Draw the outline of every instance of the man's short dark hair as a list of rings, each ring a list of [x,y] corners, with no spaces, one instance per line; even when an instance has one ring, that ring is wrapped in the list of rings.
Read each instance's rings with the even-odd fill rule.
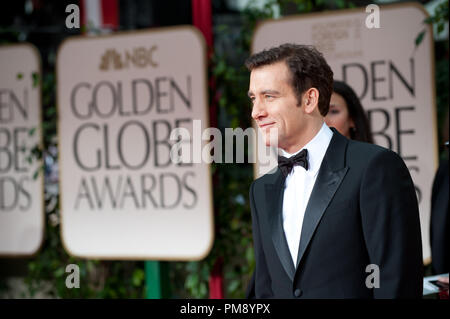
[[[256,68],[284,61],[288,67],[292,76],[291,83],[297,96],[298,103],[301,104],[301,98],[303,93],[310,88],[315,87],[319,92],[319,98],[318,107],[322,117],[328,113],[330,100],[333,88],[333,72],[321,53],[312,46],[295,44],[288,43],[262,51],[251,56],[245,62],[246,67],[251,71]]]

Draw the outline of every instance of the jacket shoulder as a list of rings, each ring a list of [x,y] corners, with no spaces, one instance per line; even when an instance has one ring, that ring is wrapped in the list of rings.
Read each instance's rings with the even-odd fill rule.
[[[364,161],[368,163],[374,158],[381,159],[391,160],[395,161],[399,161],[399,160],[403,162],[402,158],[395,152],[387,148],[374,144],[358,141],[353,140],[349,140],[347,151],[347,158],[359,158],[364,159]]]

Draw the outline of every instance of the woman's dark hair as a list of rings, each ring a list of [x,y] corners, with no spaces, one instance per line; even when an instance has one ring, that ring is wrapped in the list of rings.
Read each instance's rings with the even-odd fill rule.
[[[373,139],[371,131],[370,123],[358,97],[356,95],[352,88],[345,83],[340,81],[333,81],[333,91],[343,97],[347,105],[349,117],[353,120],[355,127],[350,130],[350,138],[356,140],[371,143],[373,143]]]
[[[302,94],[311,87],[317,88],[319,94],[318,109],[323,117],[328,113],[330,99],[332,91],[333,73],[330,67],[327,63],[322,54],[312,46],[288,43],[262,51],[251,56],[246,60],[245,64],[249,71],[267,65],[273,64],[281,61],[285,62],[291,74],[291,83],[297,98],[298,106],[301,102]]]

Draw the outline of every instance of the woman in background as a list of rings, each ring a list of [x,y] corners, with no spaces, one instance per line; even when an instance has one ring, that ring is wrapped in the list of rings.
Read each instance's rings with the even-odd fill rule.
[[[333,86],[333,93],[331,97],[329,111],[325,118],[325,121],[328,126],[336,128],[340,133],[348,138],[369,143],[373,143],[373,138],[371,132],[370,124],[366,114],[358,98],[352,88],[343,82],[339,81],[334,81]]]

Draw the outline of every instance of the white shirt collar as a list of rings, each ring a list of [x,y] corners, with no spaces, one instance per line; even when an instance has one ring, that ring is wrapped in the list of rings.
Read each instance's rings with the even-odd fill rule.
[[[318,171],[330,142],[333,135],[332,131],[324,122],[321,128],[314,138],[310,141],[302,148],[296,152],[291,154],[280,148],[282,155],[288,158],[295,155],[301,151],[306,148],[308,151],[308,158],[309,166],[308,173],[315,175]]]

